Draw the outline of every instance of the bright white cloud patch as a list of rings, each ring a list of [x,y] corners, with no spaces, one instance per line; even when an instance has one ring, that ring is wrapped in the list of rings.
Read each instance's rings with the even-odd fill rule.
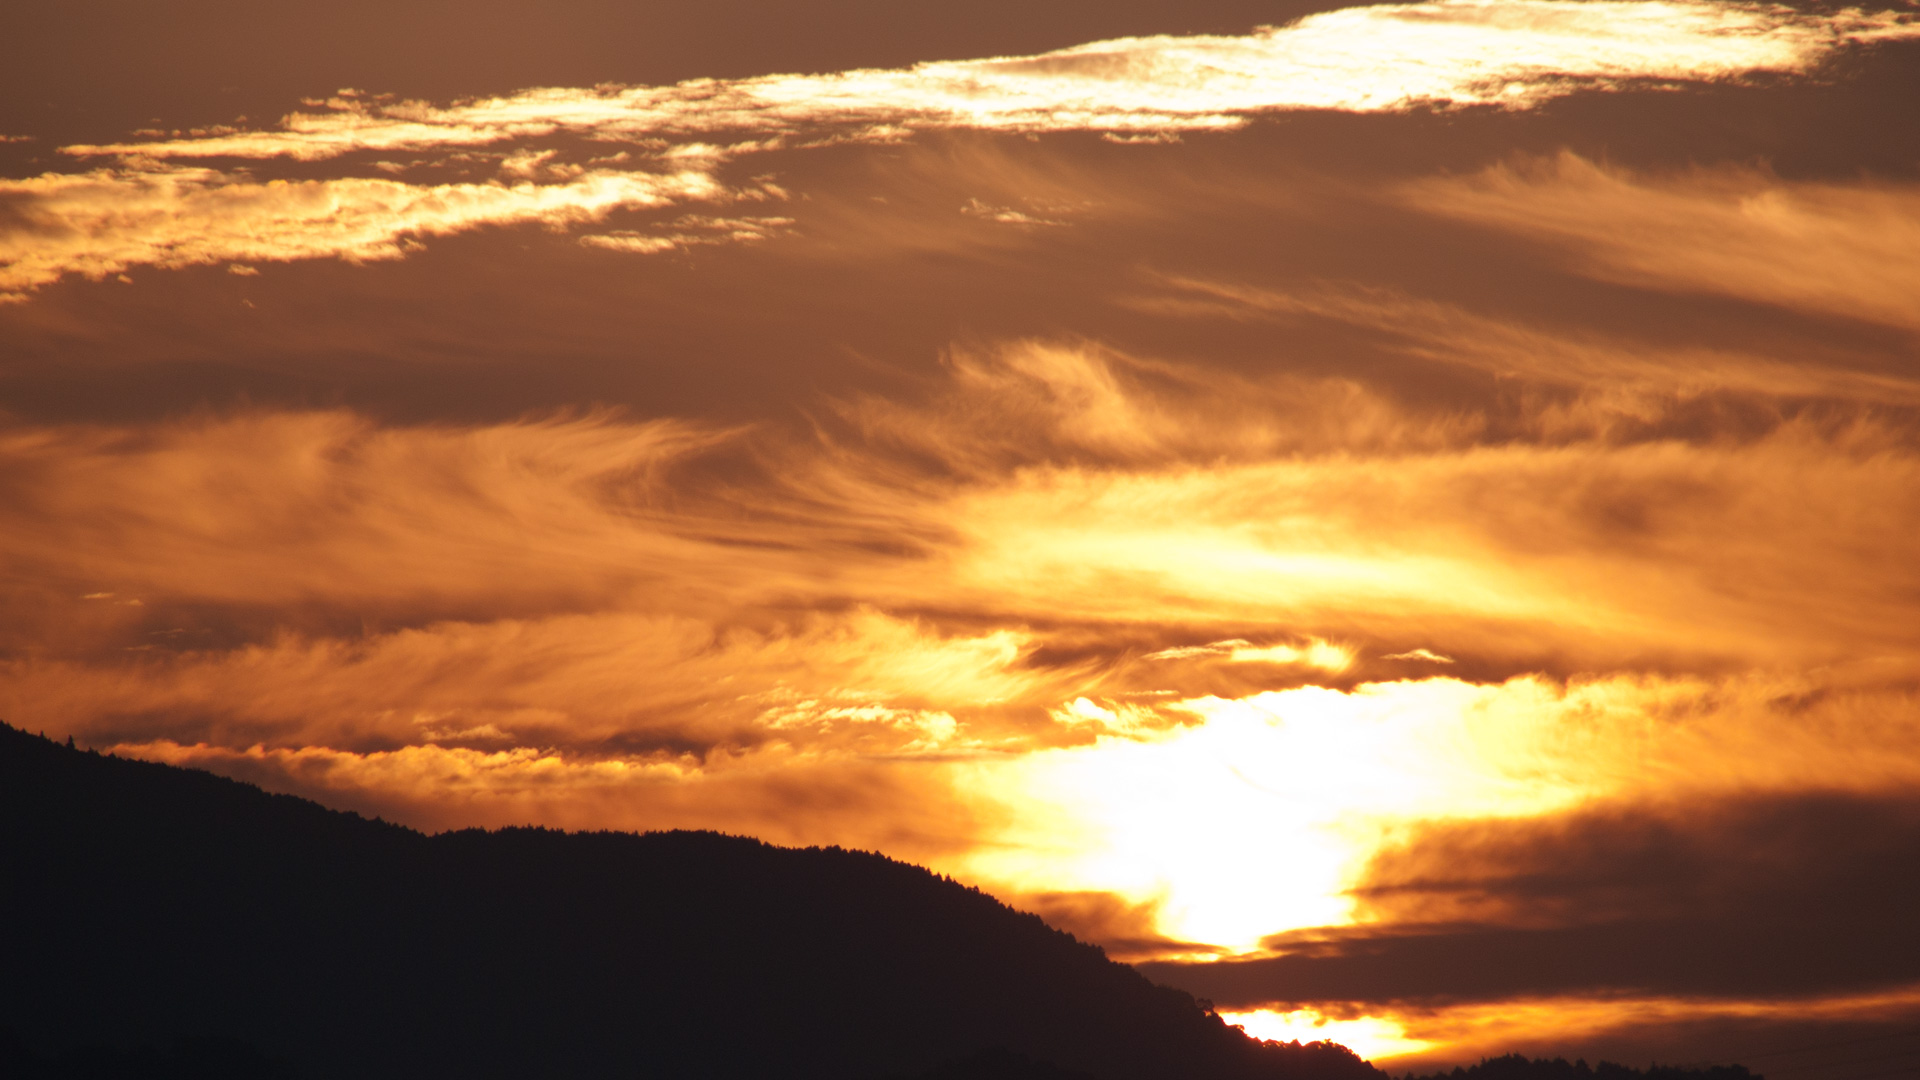
[[[629,138],[736,132],[797,134],[822,125],[953,127],[1006,130],[1160,131],[1235,127],[1253,113],[1283,109],[1398,110],[1422,103],[1486,104],[1517,108],[1620,80],[1712,80],[1758,73],[1804,73],[1848,42],[1920,35],[1920,26],[1894,13],[1809,15],[1778,7],[1681,0],[1439,0],[1431,3],[1350,8],[1239,36],[1159,36],[1103,41],[1028,57],[925,63],[906,69],[715,80],[609,90],[545,88],[438,109],[423,103],[380,104],[358,94],[331,99],[328,112],[289,115],[281,130],[151,142],[67,147],[68,154],[322,159],[357,150],[388,151],[474,145],[563,131]]]
[[[0,233],[0,301],[73,273],[99,278],[135,267],[334,257],[359,260],[399,257],[406,239],[524,221],[572,225],[613,211],[720,195],[710,171],[732,157],[811,141],[895,139],[916,130],[1101,131],[1130,138],[1240,126],[1261,112],[1295,109],[1390,111],[1436,103],[1527,109],[1553,97],[1633,80],[1716,80],[1758,73],[1805,73],[1849,42],[1920,35],[1920,25],[1892,13],[1807,15],[1780,8],[1708,2],[1606,2],[1602,0],[1442,0],[1334,11],[1240,36],[1143,37],[1098,42],[1037,56],[927,63],[904,69],[686,82],[664,87],[538,89],[443,108],[343,91],[320,112],[291,114],[273,131],[224,131],[191,138],[65,147],[70,156],[127,156],[135,168],[0,182],[0,198],[16,224]],[[369,164],[380,176],[263,183],[204,169],[155,169],[153,162],[181,158],[325,160],[360,151],[392,155],[503,143],[559,134],[636,143],[645,153],[601,158],[594,168],[552,165],[553,151],[523,147],[506,155],[496,182],[411,185],[384,175],[407,167],[387,159]],[[618,232],[586,239],[594,246],[639,254],[776,233],[781,219],[745,219],[747,227],[681,229],[665,236]],[[1006,210],[992,219],[1025,225],[1051,222]]]
[[[1355,917],[1351,888],[1368,855],[1395,841],[1396,829],[1419,821],[1534,818],[1594,800],[1817,789],[1870,791],[1908,788],[1920,772],[1913,736],[1920,718],[1898,692],[1835,703],[1819,721],[1793,714],[1791,680],[1752,676],[1717,681],[1621,675],[1559,684],[1533,677],[1486,685],[1441,677],[1363,685],[1349,692],[1311,686],[1236,699],[1194,698],[1161,706],[1192,718],[1189,725],[1105,732],[1093,743],[970,764],[966,786],[1017,806],[993,843],[977,847],[965,866],[970,875],[1024,892],[1104,888],[1159,907],[1161,927],[1176,938],[1255,952],[1276,929],[1345,924]],[[1855,745],[1836,745],[1819,733],[1821,722],[1847,722]]]
[[[482,225],[532,221],[586,222],[619,208],[640,208],[717,195],[720,187],[705,174],[594,173],[563,184],[448,184],[425,186],[368,178],[259,183],[206,169],[173,169],[161,171],[109,171],[0,181],[0,197],[15,205],[14,227],[0,233],[0,299],[41,286],[71,272],[98,278],[141,265],[177,267],[235,261],[282,261],[331,256],[359,261],[401,257],[409,238],[456,233]],[[245,275],[255,271],[243,266],[231,271]]]

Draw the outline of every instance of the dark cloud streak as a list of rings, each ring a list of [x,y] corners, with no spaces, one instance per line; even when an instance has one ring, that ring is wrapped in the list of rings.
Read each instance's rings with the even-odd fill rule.
[[[1357,926],[1290,932],[1267,941],[1277,957],[1200,964],[1148,963],[1153,976],[1232,1007],[1281,1002],[1454,1003],[1524,997],[1625,995],[1742,999],[1885,991],[1919,982],[1920,931],[1912,917],[1911,897],[1920,894],[1920,802],[1909,795],[1808,795],[1734,797],[1663,807],[1632,805],[1533,820],[1424,825],[1402,846],[1377,853],[1355,889],[1363,919]]]

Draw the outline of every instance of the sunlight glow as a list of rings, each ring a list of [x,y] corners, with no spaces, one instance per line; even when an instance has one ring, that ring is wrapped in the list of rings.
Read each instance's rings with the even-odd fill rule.
[[[1351,692],[1309,686],[1237,699],[1197,698],[1117,713],[1081,699],[1061,714],[1108,721],[1093,742],[960,766],[961,788],[1011,809],[997,835],[959,862],[960,872],[1018,894],[1096,889],[1155,906],[1159,931],[1173,942],[1201,943],[1244,955],[1263,952],[1263,939],[1292,929],[1349,924],[1364,914],[1349,891],[1371,857],[1399,841],[1414,822],[1534,818],[1597,799],[1765,789],[1813,782],[1849,787],[1912,783],[1920,774],[1912,713],[1890,714],[1876,734],[1854,725],[1876,752],[1825,745],[1817,729],[1769,707],[1792,691],[1761,680],[1746,686],[1620,678],[1558,686],[1534,677],[1493,685],[1434,678],[1362,685]],[[1166,716],[1185,716],[1184,725],[1164,727]]]
[[[1499,691],[1444,679],[1363,687],[1352,695],[1313,686],[1241,699],[1198,698],[1167,707],[1199,722],[1140,737],[1102,735],[1093,745],[1039,752],[1018,760],[980,767],[980,785],[1022,809],[1005,845],[986,848],[973,858],[973,873],[1025,889],[1102,889],[1161,904],[1161,930],[1174,938],[1251,952],[1268,935],[1298,927],[1349,922],[1352,902],[1344,893],[1357,867],[1402,818],[1534,814],[1566,805],[1582,793],[1579,783],[1527,772],[1503,747],[1533,731],[1536,718],[1486,707]]]
[[[1284,1012],[1267,1009],[1239,1012],[1220,1012],[1222,1018],[1257,1038],[1281,1042],[1300,1042],[1333,1041],[1348,1047],[1364,1058],[1375,1060],[1421,1051],[1435,1045],[1430,1042],[1408,1037],[1403,1026],[1393,1020],[1369,1016],[1335,1020],[1309,1008]]]

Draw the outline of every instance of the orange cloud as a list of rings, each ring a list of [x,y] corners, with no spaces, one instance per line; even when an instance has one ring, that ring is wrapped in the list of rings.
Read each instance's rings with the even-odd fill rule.
[[[1911,184],[1787,182],[1747,168],[1703,169],[1671,176],[1637,175],[1565,153],[1554,159],[1494,167],[1466,178],[1422,180],[1403,188],[1403,199],[1416,208],[1552,242],[1568,250],[1579,270],[1600,279],[1674,291],[1715,294],[1822,315],[1865,320],[1920,330],[1920,189]]]
[[[1701,0],[1440,0],[1336,10],[1238,37],[1151,37],[1098,42],[1039,56],[928,63],[907,69],[693,81],[669,87],[544,89],[441,107],[342,91],[323,113],[292,113],[276,131],[213,130],[186,138],[63,147],[70,156],[120,156],[124,168],[0,182],[16,224],[0,235],[0,301],[73,273],[97,279],[137,268],[332,257],[358,260],[399,258],[409,242],[490,224],[595,222],[611,212],[727,196],[711,174],[725,161],[776,149],[895,140],[917,130],[1168,132],[1233,128],[1274,109],[1390,111],[1437,103],[1523,109],[1581,89],[1605,89],[1630,80],[1719,80],[1754,73],[1808,73],[1841,48],[1920,34],[1920,26],[1895,13],[1810,15]],[[1713,226],[1724,254],[1694,256],[1691,265],[1631,251],[1617,228],[1599,262],[1629,276],[1717,275],[1774,238],[1816,234],[1845,274],[1804,276],[1777,269],[1744,274],[1768,298],[1808,280],[1842,310],[1910,320],[1899,277],[1912,244],[1873,226],[1913,224],[1898,192],[1871,201],[1805,188]],[[207,169],[156,166],[171,159],[287,159],[314,163],[357,153],[402,156],[558,136],[629,142],[635,149],[579,162],[559,161],[552,146],[493,152],[503,183],[408,184],[384,175],[260,182]],[[1437,211],[1578,238],[1591,213],[1552,208],[1626,198],[1616,181],[1564,174],[1550,188],[1489,175],[1469,186],[1412,187],[1409,199]],[[758,240],[782,230],[785,219],[747,217],[693,222],[667,233],[620,230],[584,238],[592,246],[644,254],[721,240]],[[1682,202],[1629,198],[1645,221],[1624,231],[1656,244],[1673,235],[1664,222],[1710,227]],[[1041,211],[972,201],[967,212],[1023,228],[1062,221]],[[366,166],[382,174],[430,163],[381,160]]]
[[[455,605],[478,598],[513,609],[698,572],[684,561],[703,544],[646,526],[646,501],[675,461],[721,436],[680,423],[620,424],[599,416],[472,428],[383,429],[349,413],[248,414],[225,420],[186,420],[143,431],[94,427],[15,430],[0,447],[14,478],[14,518],[40,521],[36,534],[10,533],[8,557],[56,578],[107,582],[132,595],[242,604],[297,604],[328,597],[369,611],[385,601]]]
[[[765,625],[783,605],[857,605],[1019,626],[1136,635],[1092,655],[1128,689],[1160,689],[1206,662],[1142,667],[1121,657],[1236,638],[1284,646],[1315,638],[1375,657],[1419,646],[1459,660],[1594,670],[1621,663],[1813,664],[1910,657],[1915,643],[1905,592],[1920,466],[1895,433],[1864,421],[1839,428],[1798,420],[1738,441],[1474,445],[1472,423],[1435,426],[1385,405],[1353,435],[1309,418],[1318,453],[1285,420],[1346,387],[1282,381],[1267,385],[1167,368],[1156,395],[1124,364],[1085,351],[1020,346],[1002,360],[962,362],[950,394],[918,406],[855,403],[850,428],[820,441],[591,417],[464,428],[381,428],[343,413],[261,414],[135,429],[17,429],[0,446],[15,497],[3,549],[11,563],[72,595],[111,590],[153,605],[292,605],[294,626],[325,626],[326,610],[421,622],[622,610]],[[723,485],[700,480],[698,461],[725,445],[760,463]],[[1217,423],[1205,405],[1215,391],[1230,401]]]
[[[1761,663],[1909,652],[1905,600],[1887,585],[1911,580],[1907,535],[1916,462],[1886,443],[1855,455],[1791,425],[1755,444],[1724,448],[1670,442],[1622,447],[1510,448],[1114,472],[1074,467],[1029,470],[1003,483],[962,492],[944,510],[947,525],[963,536],[944,578],[948,590],[1009,614],[1185,624],[1275,622],[1329,638],[1384,633],[1391,624],[1446,627],[1460,650],[1516,647],[1573,650],[1583,663],[1607,665],[1635,656],[1739,657]]]
[[[1444,1050],[1395,1059],[1394,1067],[1414,1071],[1437,1064],[1472,1063],[1482,1057],[1518,1052],[1547,1056],[1566,1054],[1570,1045],[1605,1043],[1611,1038],[1690,1025],[1716,1025],[1737,1033],[1719,1053],[1756,1062],[1758,1068],[1771,1068],[1779,1063],[1756,1057],[1756,1047],[1779,1046],[1779,1029],[1791,1025],[1847,1024],[1856,1032],[1861,1024],[1897,1024],[1909,1029],[1920,1008],[1920,986],[1855,994],[1826,995],[1784,1000],[1682,999],[1653,996],[1595,999],[1553,998],[1434,1010],[1410,1010],[1397,1016],[1408,1036],[1443,1046]],[[1834,1042],[1833,1029],[1827,1028],[1811,1042]],[[1664,1050],[1657,1035],[1650,1039],[1643,1035],[1642,1045]]]
[[[1130,298],[1130,307],[1184,317],[1282,321],[1315,318],[1336,321],[1374,335],[1387,335],[1402,354],[1424,361],[1477,370],[1539,386],[1566,386],[1582,392],[1577,405],[1538,411],[1532,419],[1553,437],[1596,428],[1624,417],[1651,419],[1676,400],[1716,393],[1833,399],[1888,405],[1920,405],[1920,380],[1901,370],[1852,369],[1835,363],[1831,357],[1762,354],[1716,346],[1686,346],[1638,341],[1619,333],[1536,326],[1382,288],[1313,281],[1287,290],[1181,278],[1165,278],[1168,291]],[[1600,222],[1628,225],[1601,207],[1587,206],[1578,211],[1598,243],[1633,243],[1620,237],[1632,229],[1602,228]],[[1715,246],[1704,238],[1699,245],[1686,244],[1690,259],[1722,258],[1727,266],[1747,266],[1764,252],[1706,254]],[[1666,259],[1647,249],[1641,253],[1675,275],[1682,260]],[[1787,258],[1786,237],[1775,237],[1768,259]],[[1902,277],[1874,281],[1890,297]],[[1904,224],[1920,228],[1920,194],[1915,194],[1912,219]],[[1908,273],[1920,275],[1920,264],[1900,249],[1896,257],[1913,264]],[[1883,263],[1894,257],[1895,242],[1883,245]],[[1723,284],[1738,289],[1737,273]],[[1701,215],[1690,212],[1682,215],[1697,223]],[[1652,244],[1654,228],[1643,239]]]
[[[189,139],[65,147],[69,154],[322,159],[356,151],[424,150],[567,132],[626,139],[722,133],[812,135],[819,126],[866,127],[868,137],[889,138],[903,128],[963,127],[994,130],[1156,132],[1236,128],[1251,114],[1278,109],[1398,110],[1426,102],[1528,108],[1579,89],[1606,87],[1627,79],[1714,80],[1759,73],[1805,73],[1842,47],[1920,33],[1900,13],[1847,11],[1823,16],[1706,0],[1658,3],[1646,0],[1436,0],[1329,11],[1241,36],[1147,37],[1097,42],[1036,56],[922,63],[909,69],[695,80],[675,86],[597,89],[543,88],[441,108],[418,102],[383,104],[355,92],[328,100],[329,112],[288,116],[279,131],[224,133]]]
[[[320,746],[293,748],[232,748],[158,740],[113,744],[117,753],[219,772],[281,791],[428,829],[538,824],[575,829],[705,828],[795,845],[832,844],[890,851],[934,865],[971,845],[995,809],[951,792],[936,764],[831,758],[779,746],[713,757],[697,768],[670,755],[578,759],[529,747],[490,751],[426,744],[356,754]]]
[[[7,506],[0,551],[21,586],[7,595],[0,697],[10,719],[436,826],[464,821],[722,827],[799,840],[875,840],[1014,895],[1115,893],[1119,909],[1079,908],[1147,950],[1141,911],[1166,947],[1254,948],[1277,931],[1350,921],[1353,881],[1369,856],[1419,821],[1562,814],[1585,800],[1920,785],[1911,679],[1920,666],[1913,537],[1920,463],[1899,433],[1861,416],[1839,427],[1804,418],[1715,438],[1482,443],[1479,420],[1430,416],[1338,381],[1214,374],[1081,344],[1027,342],[954,354],[946,379],[915,400],[850,399],[801,428],[729,428],[595,414],[477,425],[383,425],[346,412],[254,412],[141,425],[13,427],[0,442]],[[1404,679],[1410,664],[1445,656],[1455,678]],[[1284,863],[1237,856],[1263,843],[1288,853]],[[1337,421],[1318,416],[1327,401],[1360,403]]]
[[[609,233],[583,235],[579,241],[582,245],[617,251],[649,254],[691,247],[736,242],[755,243],[785,234],[794,223],[792,218],[769,216],[726,218],[697,215],[685,215],[667,224],[670,232],[642,232],[634,230],[617,230]]]
[[[1559,814],[1604,798],[1629,803],[1818,790],[1896,793],[1920,788],[1920,711],[1904,690],[1873,688],[1849,692],[1796,678],[1666,679],[1618,676],[1557,684],[1531,677],[1490,685],[1443,678],[1365,685],[1348,692],[1309,686],[1230,699],[1190,699],[1156,706],[1195,718],[1189,725],[1103,735],[1094,744],[1037,750],[1014,760],[967,763],[968,787],[1019,809],[966,862],[968,874],[1020,892],[1101,888],[1156,907],[1165,935],[1259,953],[1268,926],[1340,926],[1392,899],[1358,901],[1348,889],[1369,877],[1368,857],[1393,845],[1413,823],[1481,819],[1509,822]],[[1261,849],[1285,853],[1285,858],[1248,858]]]
[[[596,172],[559,184],[449,184],[418,186],[387,179],[344,179],[258,182],[203,169],[169,168],[156,170],[101,170],[84,174],[49,174],[25,180],[0,180],[0,199],[10,203],[11,222],[0,234],[0,300],[24,298],[24,293],[71,273],[97,279],[141,266],[172,268],[228,262],[287,261],[326,257],[362,261],[399,258],[418,238],[446,235],[484,226],[534,222],[561,225],[595,221],[616,209],[647,208],[723,195],[722,188],[704,173]]]
[[[1592,1060],[1668,1060],[1686,1052],[1713,1060],[1742,1060],[1761,1070],[1805,1068],[1811,1059],[1802,1054],[1767,1053],[1773,1047],[1828,1049],[1862,1042],[1887,1050],[1883,1040],[1904,1035],[1920,1011],[1920,988],[1908,987],[1888,991],[1761,1000],[1629,996],[1524,998],[1489,1004],[1422,1008],[1330,1005],[1319,1009],[1222,1011],[1223,1016],[1259,1037],[1329,1038],[1374,1051],[1370,1058],[1389,1070],[1411,1073],[1445,1069],[1511,1053]]]
[[[1031,671],[1021,664],[1030,640],[1013,630],[955,637],[868,610],[838,616],[814,615],[756,630],[683,615],[625,612],[450,623],[349,638],[283,636],[235,649],[209,649],[195,634],[156,633],[133,655],[91,661],[12,660],[1,668],[12,715],[37,725],[63,722],[95,737],[116,737],[161,719],[174,736],[234,745],[325,746],[362,750],[426,742],[486,749],[535,745],[591,754],[671,750],[694,757],[726,748],[778,743],[899,757],[961,753],[1027,742],[997,718],[1007,706],[1054,700],[1077,684],[1072,672]]]

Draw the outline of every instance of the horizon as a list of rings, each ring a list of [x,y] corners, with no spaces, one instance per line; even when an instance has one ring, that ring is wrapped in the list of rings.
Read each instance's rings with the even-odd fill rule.
[[[418,829],[696,830],[881,853],[976,887],[1204,999],[1256,1037],[1339,1041],[1398,1075],[1501,1055],[1744,1064],[1774,1080],[1876,1080],[1892,1060],[1803,1065],[1802,1047],[1920,1041],[1920,949],[1904,898],[1920,881],[1920,90],[1920,8],[1633,0],[902,5],[442,2],[261,13],[231,0],[189,0],[163,19],[126,0],[30,1],[0,68],[0,720],[121,756],[197,768]]]

